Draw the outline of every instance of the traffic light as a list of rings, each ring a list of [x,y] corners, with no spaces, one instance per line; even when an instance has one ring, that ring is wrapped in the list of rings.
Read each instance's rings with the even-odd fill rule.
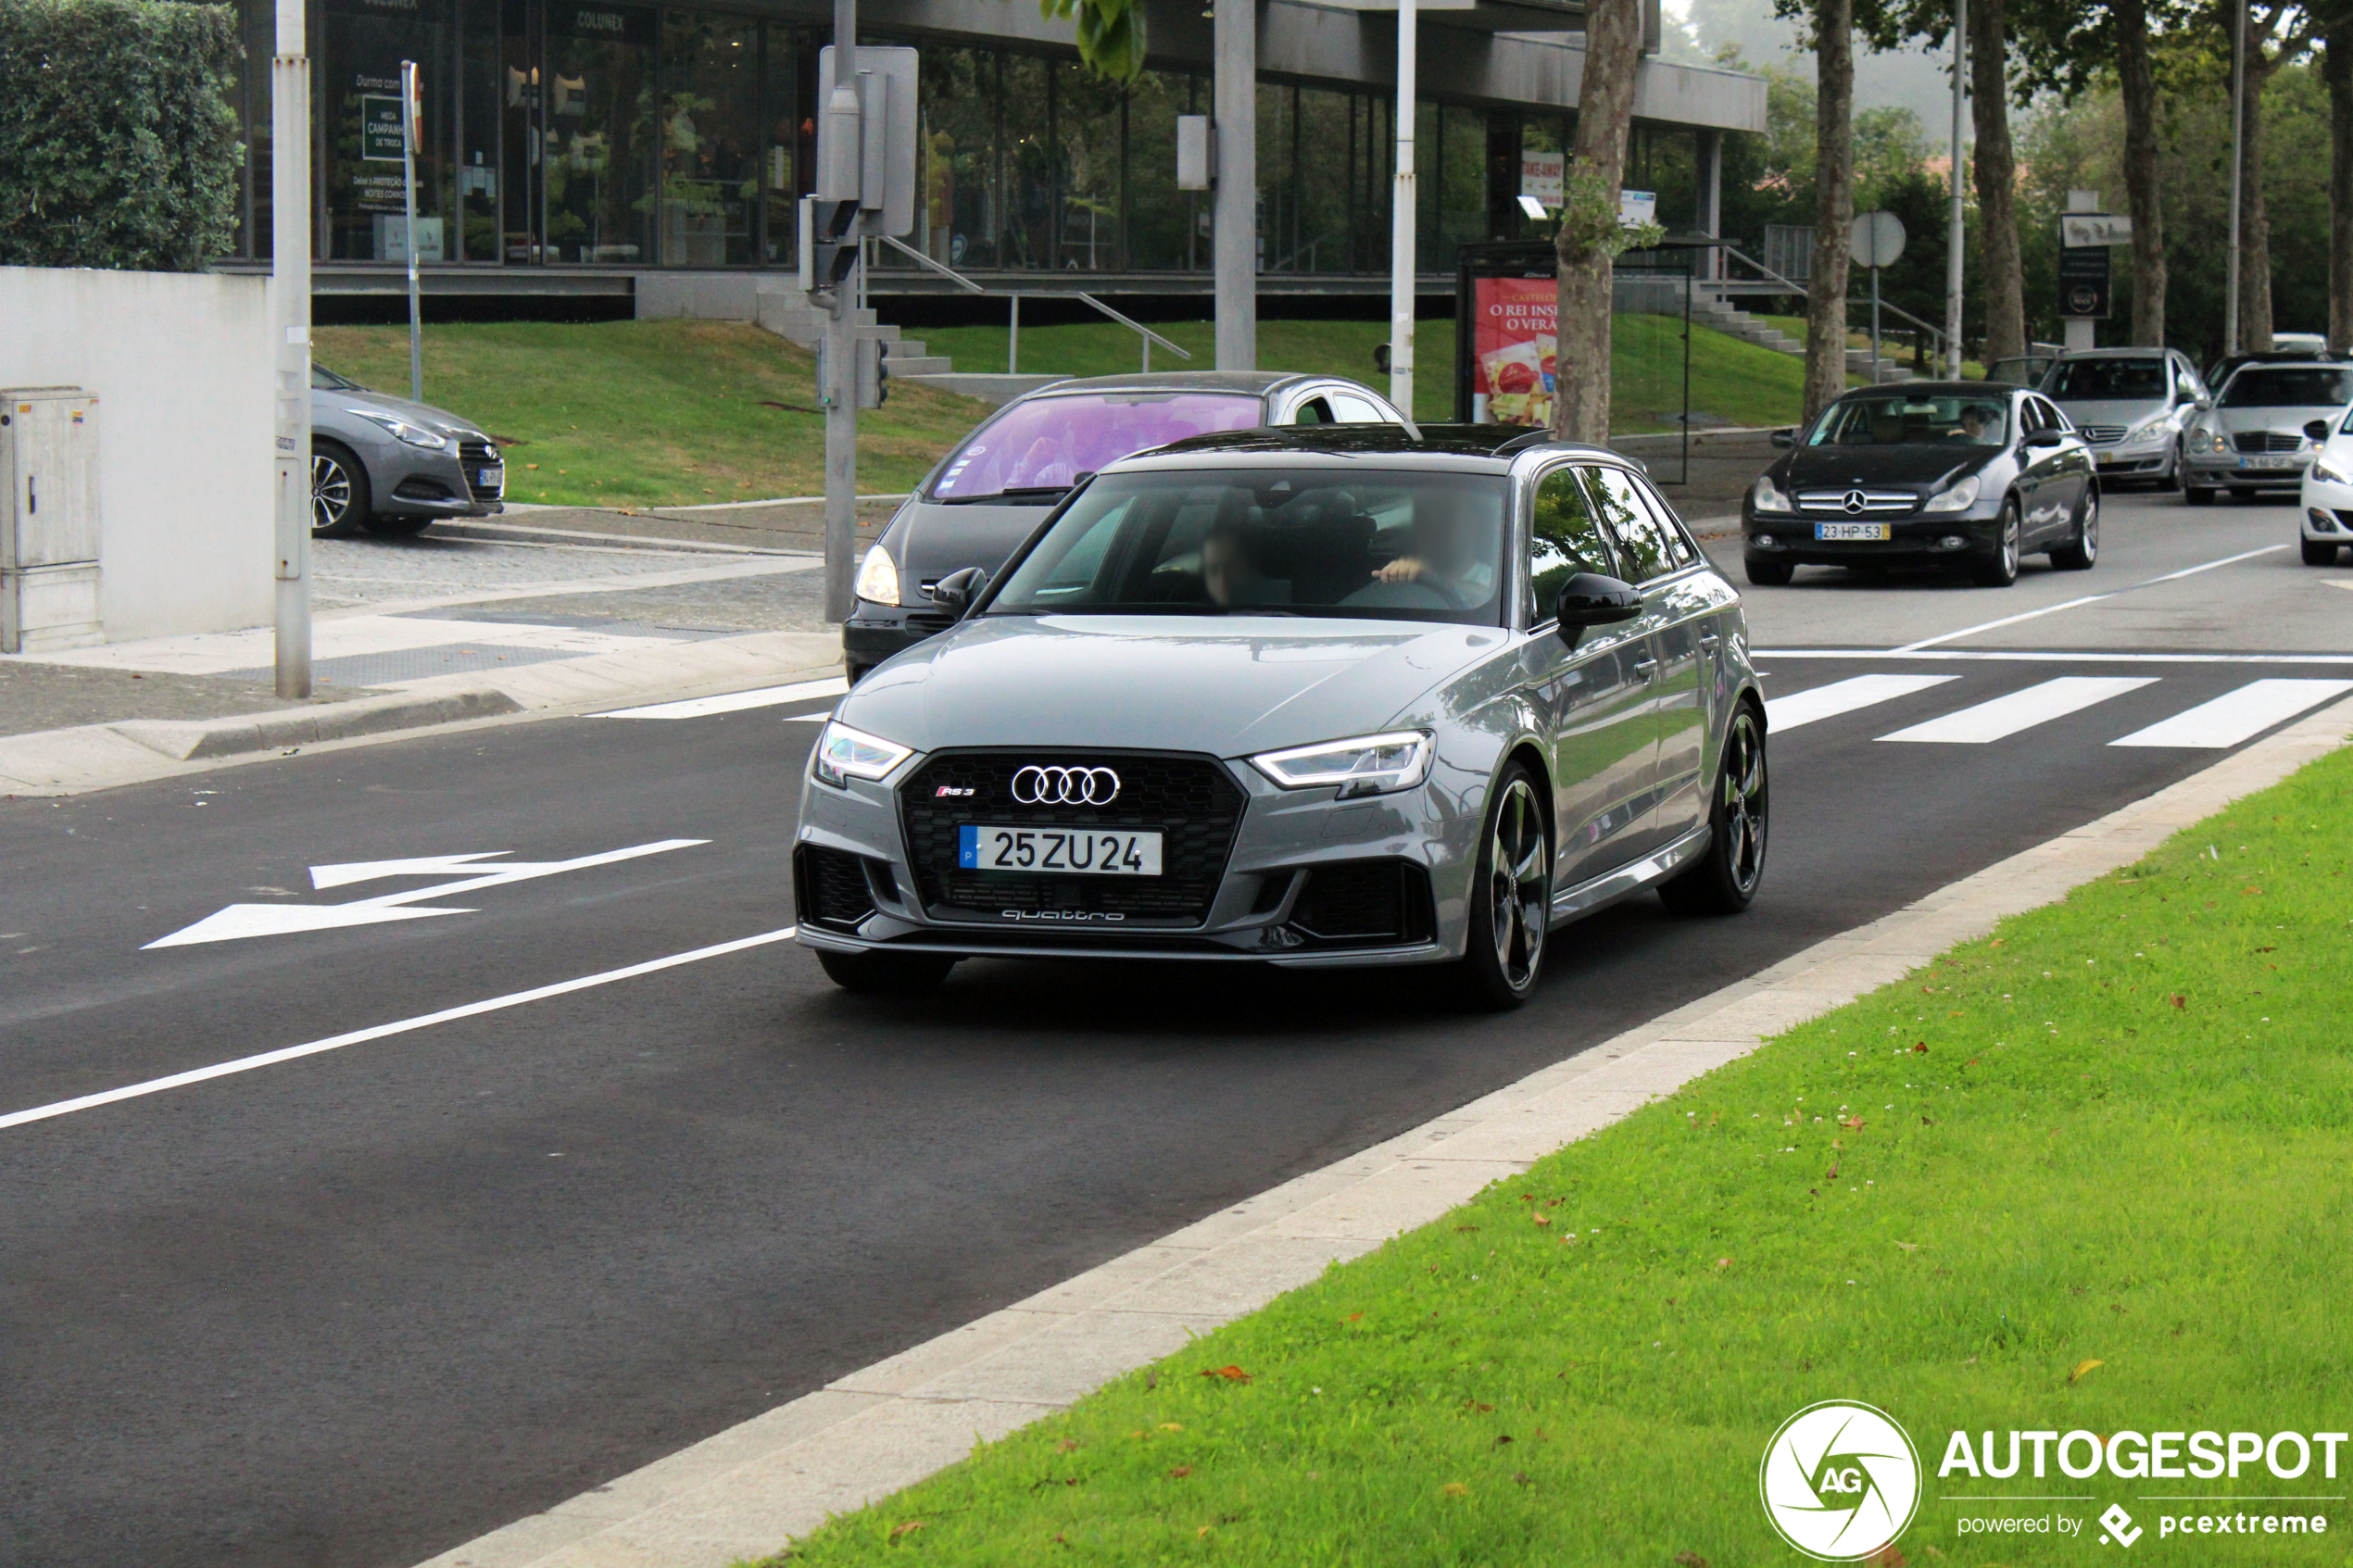
[[[875,408],[887,402],[889,374],[887,364],[890,344],[881,339],[862,336],[857,340],[857,370],[856,406],[861,408]]]

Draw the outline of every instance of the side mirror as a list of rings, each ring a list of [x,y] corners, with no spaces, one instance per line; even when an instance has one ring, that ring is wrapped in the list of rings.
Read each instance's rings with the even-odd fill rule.
[[[2195,399],[2195,407],[2201,411],[2209,411],[2214,406],[2214,401],[2210,395],[2201,395]]]
[[[989,582],[988,572],[980,568],[971,566],[940,578],[932,590],[933,602],[955,619],[961,620],[984,592]]]
[[[1769,440],[1772,446],[1784,449],[1793,448],[1795,442],[1795,431],[1793,427],[1774,430],[1770,433]]]
[[[2045,429],[2026,434],[2020,445],[2028,448],[2049,448],[2060,445],[2065,438],[2063,433],[2056,430]]]
[[[1597,573],[1581,572],[1573,575],[1560,587],[1554,605],[1561,638],[1573,646],[1583,630],[1594,626],[1620,622],[1636,618],[1643,611],[1641,592],[1622,581]]]
[[[2323,443],[2328,439],[2330,433],[2329,422],[2325,420],[2315,420],[2304,423],[2303,433],[2307,439],[2317,445]]]

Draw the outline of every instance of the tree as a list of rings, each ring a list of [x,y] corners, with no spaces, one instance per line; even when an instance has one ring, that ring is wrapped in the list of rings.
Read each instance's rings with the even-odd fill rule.
[[[1140,78],[1145,65],[1146,38],[1145,19],[1139,0],[1040,0],[1041,14],[1048,19],[1076,17],[1076,44],[1082,61],[1099,76],[1130,85]]]
[[[2322,70],[2328,92],[2331,157],[2329,189],[2328,345],[2340,355],[2353,347],[2353,6],[2333,6],[2326,21],[2327,34]]]
[[[2111,10],[2117,41],[2116,57],[2125,131],[2124,181],[2133,232],[2133,342],[2141,346],[2160,347],[2166,344],[2166,295],[2168,278],[2164,247],[2163,214],[2158,178],[2157,89],[2150,44],[2146,0],[2114,0]]]
[[[2007,31],[2004,0],[1971,0],[1967,17],[1972,116],[1976,138],[1972,164],[1981,219],[1981,254],[1986,303],[1985,361],[2019,356],[2026,352],[2022,275],[2016,209],[2017,170],[2008,121]]]
[[[2267,351],[2271,345],[2273,313],[2269,206],[2264,175],[2264,93],[2282,66],[2308,52],[2315,18],[2291,0],[2278,0],[2267,7],[2249,6],[2245,60],[2245,109],[2241,165],[2240,280],[2237,339],[2241,351]],[[2231,6],[2225,2],[2211,17],[2222,31],[2225,58],[2231,46]]]
[[[1590,0],[1586,16],[1585,58],[1577,119],[1574,161],[1565,185],[1561,223],[1555,240],[1558,263],[1556,297],[1554,433],[1565,439],[1603,443],[1609,434],[1614,274],[1615,257],[1636,244],[1655,243],[1660,232],[1655,225],[1629,230],[1618,220],[1642,36],[1641,0]]]
[[[1817,0],[1815,21],[1817,71],[1816,224],[1813,265],[1808,283],[1804,413],[1809,420],[1843,394],[1846,385],[1846,304],[1855,182],[1853,24],[1853,0]]]

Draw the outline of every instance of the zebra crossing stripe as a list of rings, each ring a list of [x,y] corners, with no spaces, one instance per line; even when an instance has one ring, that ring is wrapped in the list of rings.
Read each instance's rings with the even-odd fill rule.
[[[2353,688],[2353,680],[2269,678],[2255,681],[2108,744],[2119,746],[2220,749],[2232,746]]]
[[[2155,677],[2062,677],[2050,680],[1878,738],[1886,741],[1985,745],[2156,683]]]
[[[1957,679],[1957,675],[1873,674],[1852,677],[1786,696],[1768,699],[1766,706],[1768,733],[1778,733],[1898,698]]]

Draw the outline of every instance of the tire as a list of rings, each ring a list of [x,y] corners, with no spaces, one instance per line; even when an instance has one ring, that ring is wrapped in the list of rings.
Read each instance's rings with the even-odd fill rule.
[[[2215,490],[2189,484],[2185,479],[2183,488],[2184,500],[2189,506],[2203,507],[2211,505],[2215,498]]]
[[[858,664],[845,661],[845,677],[848,684],[853,687],[867,675],[875,667],[871,665]]]
[[[2326,567],[2335,564],[2339,546],[2328,541],[2302,537],[2300,541],[2302,560],[2305,565],[2312,567]]]
[[[824,971],[837,985],[854,993],[897,995],[919,994],[935,988],[943,982],[958,960],[954,956],[925,953],[847,953],[821,950],[817,956]]]
[[[366,526],[371,534],[382,537],[409,537],[420,533],[435,520],[430,517],[404,515],[375,516],[368,520]]]
[[[2167,471],[2156,482],[2155,489],[2159,493],[2172,493],[2183,490],[2185,483],[2186,469],[2185,453],[2178,442],[2171,458]]]
[[[2022,524],[2017,501],[2013,498],[2005,503],[2001,515],[2001,532],[1993,555],[1971,569],[1974,582],[1981,587],[2006,588],[2015,583],[2019,573],[2020,546]]]
[[[1793,576],[1793,566],[1788,562],[1764,559],[1750,554],[1743,558],[1744,572],[1747,579],[1753,585],[1767,586],[1781,586],[1790,584]]]
[[[1760,885],[1769,838],[1769,780],[1762,717],[1754,706],[1745,702],[1737,709],[1728,728],[1709,815],[1710,841],[1704,858],[1657,889],[1671,913],[1682,917],[1736,913],[1747,908]]]
[[[2089,571],[2095,565],[2099,549],[2099,516],[2100,497],[2096,488],[2088,488],[2078,513],[2074,537],[2069,544],[2051,548],[2048,558],[2055,568],[2067,571]]]
[[[346,538],[356,534],[370,518],[372,503],[366,470],[352,452],[335,442],[315,440],[313,445],[312,483],[312,538]]]
[[[1553,859],[1550,822],[1541,806],[1535,779],[1525,764],[1515,762],[1504,769],[1488,805],[1469,903],[1466,956],[1455,965],[1454,985],[1461,1001],[1478,1010],[1501,1011],[1517,1008],[1532,995],[1540,976],[1549,922]]]

